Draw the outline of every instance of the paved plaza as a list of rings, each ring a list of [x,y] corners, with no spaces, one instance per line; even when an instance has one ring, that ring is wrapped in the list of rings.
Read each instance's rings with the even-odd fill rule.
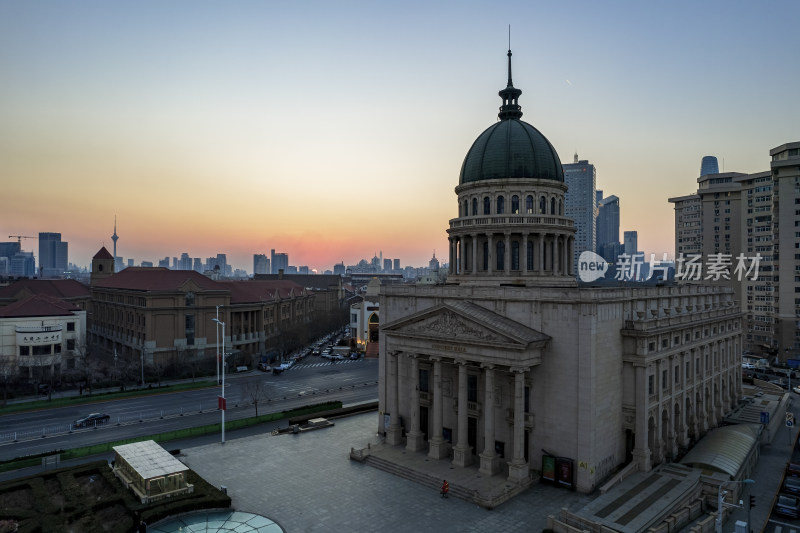
[[[350,447],[360,448],[377,441],[375,412],[337,419],[333,427],[304,433],[272,436],[269,432],[228,441],[225,445],[215,443],[184,449],[184,462],[213,485],[226,486],[235,510],[260,514],[279,524],[285,532],[439,532],[540,532],[547,527],[547,515],[555,515],[562,506],[576,511],[592,500],[589,496],[550,486],[536,485],[516,498],[491,511],[452,497],[443,500],[437,491],[349,459]]]

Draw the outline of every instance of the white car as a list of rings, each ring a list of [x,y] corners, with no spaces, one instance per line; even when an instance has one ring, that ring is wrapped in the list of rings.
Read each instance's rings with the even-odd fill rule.
[[[753,371],[756,367],[755,364],[747,362],[742,362],[741,365],[743,369],[753,369]]]

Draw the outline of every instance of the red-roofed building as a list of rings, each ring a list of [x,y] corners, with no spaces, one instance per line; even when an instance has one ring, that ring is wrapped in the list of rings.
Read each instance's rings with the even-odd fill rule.
[[[40,293],[26,295],[14,302],[0,308],[0,372],[5,382],[17,378],[50,383],[50,378],[58,375],[63,369],[74,368],[76,364],[77,352],[85,345],[86,323],[86,310],[61,298]]]
[[[164,367],[172,363],[186,362],[213,365],[217,346],[217,325],[213,320],[218,316],[226,325],[225,351],[235,354],[228,362],[232,365],[251,365],[284,335],[300,326],[309,324],[313,316],[313,298],[301,285],[288,281],[215,281],[192,270],[172,270],[164,268],[129,267],[113,275],[94,281],[91,286],[92,312],[89,328],[91,340],[109,352],[114,352],[130,361],[144,360],[145,364]]]
[[[89,287],[81,282],[70,279],[38,279],[20,278],[8,286],[0,287],[0,308],[30,296],[41,294],[68,302],[84,310],[88,310],[91,297]]]

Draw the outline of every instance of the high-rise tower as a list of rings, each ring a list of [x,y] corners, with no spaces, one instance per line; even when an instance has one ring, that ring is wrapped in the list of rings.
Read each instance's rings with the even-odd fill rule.
[[[114,232],[112,236],[111,236],[113,243],[113,257],[116,263],[117,259],[117,241],[119,237],[118,236],[116,230],[116,215],[115,217],[114,228]]]
[[[709,174],[718,174],[719,172],[718,159],[714,156],[705,156],[702,158],[700,176],[703,176]]]

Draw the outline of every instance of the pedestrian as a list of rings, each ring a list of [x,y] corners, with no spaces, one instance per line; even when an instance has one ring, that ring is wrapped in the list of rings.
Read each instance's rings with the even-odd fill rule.
[[[448,496],[449,487],[449,483],[445,480],[444,479],[441,489],[441,497],[443,498],[447,498]]]

